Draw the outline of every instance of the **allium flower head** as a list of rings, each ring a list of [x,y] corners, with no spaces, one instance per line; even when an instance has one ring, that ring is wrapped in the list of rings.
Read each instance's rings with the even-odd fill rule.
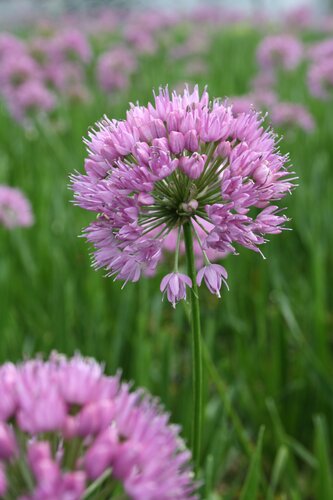
[[[294,103],[284,102],[279,102],[274,105],[271,110],[271,119],[273,124],[281,127],[286,126],[295,126],[300,128],[307,132],[313,131],[314,127],[314,121],[309,111],[302,105]]]
[[[135,500],[183,500],[197,498],[195,491],[196,487],[189,464],[190,456],[179,435],[179,429],[168,422],[168,417],[151,397],[141,390],[131,392],[128,384],[120,383],[119,376],[105,376],[101,367],[94,360],[82,358],[78,355],[70,359],[54,353],[46,363],[40,359],[30,360],[18,365],[7,364],[0,366],[0,495],[23,500],[78,500],[85,497],[87,488],[96,494],[88,497],[100,500],[110,498],[119,482],[128,497]],[[24,467],[25,475],[17,475],[18,467]]]
[[[10,33],[2,32],[0,35],[0,61],[3,57],[7,57],[10,54],[20,55],[25,53],[25,46],[23,42],[18,38]]]
[[[54,109],[56,102],[55,96],[44,84],[41,80],[37,79],[33,80],[29,80],[6,94],[8,108],[14,118],[18,121],[25,120],[40,114],[49,112]]]
[[[30,203],[19,189],[12,188],[5,185],[0,185],[0,224],[9,229],[20,226],[27,227],[32,225],[34,220]]]
[[[324,100],[332,98],[333,90],[333,57],[319,59],[319,61],[312,64],[309,69],[308,76],[308,81],[309,89],[312,95],[319,98]]]
[[[59,31],[52,41],[51,52],[54,58],[59,61],[64,60],[81,61],[84,63],[88,63],[91,58],[91,49],[87,39],[80,31],[72,27],[61,31]]]
[[[316,62],[324,60],[333,57],[333,36],[322,41],[314,43],[315,44],[310,45],[308,49],[307,50],[307,55],[310,60],[314,62]]]
[[[178,273],[178,258],[183,225],[189,223],[200,247],[205,265],[210,264],[206,251],[214,251],[221,254],[236,253],[236,244],[259,252],[259,246],[265,242],[264,234],[271,233],[269,223],[278,233],[287,219],[277,213],[277,206],[270,213],[270,222],[264,226],[260,221],[261,211],[290,191],[292,184],[286,165],[288,159],[277,151],[275,134],[264,129],[262,116],[252,111],[235,116],[231,107],[217,100],[210,101],[206,90],[200,95],[197,86],[192,93],[186,86],[182,96],[163,88],[147,107],[132,104],[124,121],[109,120],[106,116],[88,136],[88,157],[85,163],[86,175],[76,174],[71,178],[76,204],[99,215],[85,231],[86,238],[95,246],[95,268],[106,268],[108,274],[125,281],[137,281],[143,273],[152,274],[161,260],[167,236],[174,231],[178,232],[174,273]],[[185,297],[185,288],[174,289],[174,279],[162,285],[172,303]],[[192,286],[183,278],[180,283]]]
[[[97,78],[102,89],[108,92],[125,88],[128,86],[130,76],[135,70],[137,66],[137,62],[131,50],[130,50],[124,46],[118,46],[100,56],[97,65]]]
[[[257,59],[261,68],[265,69],[269,69],[275,66],[280,66],[286,70],[291,70],[297,67],[303,56],[303,47],[300,41],[295,36],[282,34],[280,35],[276,35],[268,36],[262,40],[257,50]]]
[[[37,62],[27,53],[18,53],[10,53],[3,57],[1,61],[0,74],[0,90],[5,91],[8,89],[17,88],[23,84],[40,76],[40,72]]]

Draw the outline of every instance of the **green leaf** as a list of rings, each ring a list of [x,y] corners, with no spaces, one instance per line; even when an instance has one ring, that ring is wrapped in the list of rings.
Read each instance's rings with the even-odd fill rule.
[[[333,500],[333,475],[329,457],[328,443],[329,443],[328,433],[325,419],[321,416],[317,416],[314,418],[315,434],[315,444],[314,442],[315,454],[318,461],[318,465],[316,477],[316,498],[323,500]]]
[[[278,485],[279,481],[287,463],[289,454],[288,448],[283,445],[279,447],[273,466],[267,499],[272,500],[274,499],[274,494]]]
[[[261,462],[262,450],[264,431],[265,430],[264,425],[260,427],[259,434],[256,448],[253,455],[248,473],[245,482],[244,486],[241,493],[240,500],[254,500],[258,497],[258,492],[261,475]]]

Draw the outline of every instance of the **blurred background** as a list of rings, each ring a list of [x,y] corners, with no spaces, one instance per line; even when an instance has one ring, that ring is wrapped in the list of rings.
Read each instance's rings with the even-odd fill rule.
[[[0,0],[1,14],[0,23],[4,25],[9,22],[14,22],[23,21],[29,16],[39,16],[47,14],[58,15],[66,11],[84,12],[90,9],[105,6],[120,8],[133,8],[142,9],[149,8],[173,10],[176,9],[192,9],[200,6],[210,6],[230,8],[235,8],[234,3],[228,0],[208,0],[204,2],[200,0],[183,0],[179,1],[173,0],[141,0],[137,1],[131,0],[63,0],[14,0],[10,2],[4,0]],[[332,0],[309,0],[305,2],[301,0],[279,0],[275,2],[268,0],[239,0],[237,3],[237,9],[241,11],[246,12],[262,9],[276,15],[282,11],[286,11],[294,8],[307,6],[317,12],[324,12],[328,10],[332,7]]]
[[[86,153],[82,138],[105,113],[111,118],[123,119],[129,102],[147,103],[161,84],[181,91],[185,84],[207,86],[212,97],[228,98],[237,114],[254,107],[265,114],[265,122],[281,135],[280,150],[289,155],[300,185],[285,202],[291,230],[272,238],[264,249],[265,258],[241,248],[238,256],[227,257],[223,264],[228,270],[230,291],[224,290],[220,301],[202,289],[201,299],[203,319],[206,419],[202,460],[203,480],[202,497],[210,500],[243,498],[308,500],[332,500],[333,344],[333,236],[332,215],[333,181],[333,19],[329,0],[301,3],[295,0],[238,2],[236,11],[232,2],[158,1],[154,2],[8,1],[0,0],[0,361],[15,360],[38,353],[49,354],[54,348],[69,355],[78,350],[105,363],[110,374],[121,367],[124,377],[158,395],[187,440],[191,418],[191,351],[187,309],[180,304],[175,311],[161,297],[158,284],[165,271],[161,268],[157,276],[124,287],[91,268],[90,246],[79,236],[95,215],[72,205],[73,194],[68,187],[70,173],[83,170]],[[244,496],[248,470],[254,470],[257,488],[254,496]],[[262,449],[255,451],[260,427],[266,427]],[[166,271],[172,256],[165,255]]]

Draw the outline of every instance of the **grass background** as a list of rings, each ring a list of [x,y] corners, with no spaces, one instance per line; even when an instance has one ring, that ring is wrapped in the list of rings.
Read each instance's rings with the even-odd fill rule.
[[[230,292],[224,290],[221,301],[201,289],[202,325],[205,347],[206,408],[202,465],[204,484],[201,497],[208,499],[333,499],[333,476],[331,467],[333,406],[332,333],[333,232],[332,219],[333,180],[333,135],[332,102],[320,102],[309,97],[306,86],[305,67],[300,67],[295,73],[281,75],[278,87],[279,97],[306,104],[315,118],[316,130],[307,136],[300,130],[283,130],[282,152],[289,152],[299,179],[299,187],[286,201],[291,230],[273,238],[264,248],[266,260],[245,249],[224,261],[229,274]],[[119,118],[123,117],[129,101],[147,102],[151,97],[151,89],[167,83],[171,86],[195,79],[201,86],[208,84],[211,96],[225,96],[245,93],[256,70],[254,55],[260,36],[253,28],[242,26],[226,29],[215,35],[207,61],[208,73],[194,78],[185,74],[183,61],[171,61],[164,46],[157,54],[142,57],[139,71],[133,78],[131,87],[115,98],[106,97],[91,82],[95,99],[89,104],[63,103],[52,123],[39,121],[35,130],[24,130],[10,118],[2,106],[0,117],[0,182],[21,188],[32,202],[36,223],[31,229],[7,231],[0,227],[0,361],[20,359],[38,352],[47,353],[54,349],[70,354],[77,350],[104,362],[109,373],[121,367],[124,377],[160,396],[173,421],[183,425],[183,435],[187,440],[191,418],[191,342],[187,307],[180,304],[175,311],[160,297],[159,282],[168,267],[161,268],[156,278],[129,284],[125,288],[91,269],[88,244],[77,236],[93,215],[71,205],[72,194],[68,188],[69,176],[75,169],[82,170],[85,151],[81,138],[92,124],[104,114]],[[312,39],[316,34],[304,34],[304,39]],[[179,29],[173,35],[179,39],[182,33]]]

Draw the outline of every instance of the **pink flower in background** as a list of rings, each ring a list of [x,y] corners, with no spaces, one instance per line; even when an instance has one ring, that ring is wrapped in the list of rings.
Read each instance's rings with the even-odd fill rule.
[[[253,97],[250,93],[246,95],[230,97],[230,101],[232,105],[232,111],[235,116],[236,116],[242,113],[249,113],[250,111],[255,109],[255,105]]]
[[[70,26],[70,28],[58,31],[56,35],[52,40],[50,51],[54,60],[71,61],[80,61],[83,63],[88,63],[92,57],[90,45],[84,34],[79,31]]]
[[[291,70],[296,68],[302,60],[304,51],[302,43],[294,36],[282,34],[280,35],[276,35],[268,36],[262,40],[257,49],[257,60],[261,68],[266,69],[277,67],[281,67],[286,70]]]
[[[0,34],[0,61],[9,54],[25,54],[26,50],[24,42],[15,36],[9,33],[4,32]]]
[[[10,112],[17,121],[25,120],[42,113],[47,113],[54,109],[56,102],[54,94],[39,80],[29,80],[16,89],[14,89],[6,94],[7,104]]]
[[[260,89],[246,95],[240,96],[231,97],[230,100],[232,107],[233,112],[236,116],[240,114],[249,112],[254,109],[258,111],[263,110],[269,108],[276,103],[277,97],[274,91],[267,89]]]
[[[307,132],[313,131],[315,126],[313,118],[308,110],[302,105],[294,103],[284,102],[277,102],[271,109],[270,117],[273,124],[282,127],[295,126],[300,128]]]
[[[189,60],[186,65],[185,67],[185,71],[187,75],[191,76],[198,75],[203,75],[207,74],[209,69],[207,64],[203,59],[199,58],[194,58],[196,59]]]
[[[0,185],[0,224],[8,229],[22,226],[23,227],[28,227],[32,225],[34,221],[30,203],[20,190],[4,185]],[[0,382],[0,388],[1,386],[1,380]],[[0,411],[0,417],[1,415],[1,409]]]
[[[0,408],[0,494],[27,500],[63,499],[80,500],[86,492],[106,472],[105,483],[118,481],[123,485],[124,493],[135,500],[181,500],[197,498],[195,491],[196,487],[190,465],[190,453],[185,447],[179,435],[179,428],[170,424],[168,417],[153,399],[141,389],[131,392],[128,384],[120,382],[119,376],[106,376],[101,366],[94,361],[77,355],[70,359],[55,353],[46,361],[35,359],[16,365],[7,364],[0,366],[0,387],[1,391]],[[28,475],[18,477],[17,472],[18,460],[25,468]],[[31,478],[33,485],[26,481],[27,476]]]
[[[317,63],[321,60],[325,60],[333,57],[333,36],[324,40],[310,45],[307,49],[307,57],[315,63]]]
[[[126,25],[123,33],[125,42],[132,46],[133,49],[136,53],[151,54],[155,53],[157,50],[157,45],[155,40],[152,34],[140,25]]]
[[[60,94],[66,95],[73,87],[82,86],[85,81],[85,74],[83,68],[79,64],[72,62],[61,61],[59,62],[51,62],[43,68],[43,78],[46,83],[53,88],[60,92]]]
[[[82,27],[86,33],[94,36],[98,36],[107,34],[112,33],[116,30],[118,25],[121,21],[121,13],[116,10],[105,7],[101,7],[95,6],[93,11],[89,11],[89,17],[82,19]]]
[[[275,104],[278,100],[277,94],[273,91],[275,90],[261,88],[263,89],[255,89],[252,94],[254,100],[259,109],[265,108],[263,109],[269,108]]]
[[[23,53],[24,54],[9,53],[2,58],[0,69],[0,92],[6,92],[18,87],[30,80],[37,80],[41,75],[40,70],[38,65],[30,55]]]
[[[132,51],[124,46],[118,46],[101,55],[97,63],[97,78],[101,88],[107,92],[118,90],[128,87],[131,74],[137,69],[137,62]]]
[[[85,232],[87,239],[95,246],[94,267],[106,269],[109,276],[126,281],[138,281],[142,273],[152,275],[162,258],[166,240],[171,231],[177,231],[176,257],[181,245],[183,224],[190,223],[206,264],[209,260],[207,252],[211,250],[220,254],[237,253],[235,244],[260,252],[259,246],[266,242],[264,236],[268,225],[259,224],[261,210],[269,206],[271,202],[282,198],[294,187],[285,166],[288,158],[279,154],[276,144],[276,136],[262,127],[263,118],[254,111],[234,116],[232,108],[216,100],[210,102],[206,90],[200,95],[197,86],[192,93],[187,87],[180,96],[175,92],[170,95],[167,89],[161,89],[153,104],[146,106],[132,105],[124,121],[110,120],[106,116],[88,136],[88,157],[85,163],[86,173],[72,175],[72,187],[75,193],[75,202],[80,206],[97,214],[97,220],[89,225]],[[270,213],[271,225],[281,232],[287,218],[276,214],[276,208]],[[186,295],[171,290],[170,297],[172,303]],[[209,230],[201,224],[201,218],[209,223]],[[250,207],[256,207],[259,211],[253,216]],[[203,237],[195,228],[199,225],[203,230]]]
[[[170,56],[172,60],[186,58],[190,56],[206,54],[208,52],[210,40],[209,36],[203,31],[196,31],[192,34],[190,34],[183,44],[176,45],[172,48],[170,52]]]
[[[284,17],[284,21],[288,27],[292,28],[301,29],[308,28],[316,26],[316,12],[310,7],[306,5],[300,5],[300,6],[290,9],[285,13]]]
[[[333,57],[326,59],[327,58],[322,59],[317,62],[313,63],[310,67],[308,73],[308,84],[310,92],[312,95],[321,99],[328,99],[332,97],[333,83]]]
[[[46,64],[50,64],[52,60],[52,37],[48,36],[49,37],[43,36],[36,36],[28,41],[28,49],[29,53],[38,64],[43,68]]]
[[[232,105],[232,111],[234,114],[236,116],[242,113],[247,113],[254,109],[258,111],[268,109],[272,106],[277,102],[277,97],[274,91],[269,89],[264,88],[262,89],[255,89],[254,91],[244,95],[231,97],[230,102]]]

